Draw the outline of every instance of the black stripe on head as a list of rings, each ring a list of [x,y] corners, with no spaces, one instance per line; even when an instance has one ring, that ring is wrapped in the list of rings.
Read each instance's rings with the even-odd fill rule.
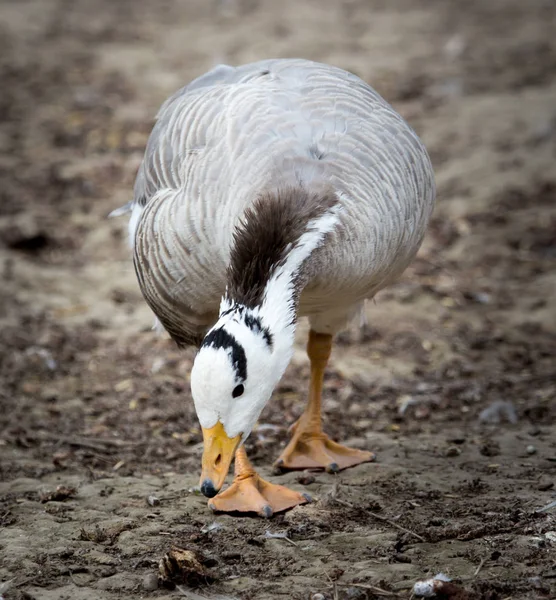
[[[237,303],[234,303],[231,307],[224,311],[219,314],[219,318],[220,318],[229,314],[234,313],[238,313],[241,317],[246,307],[243,306]]]
[[[206,335],[200,347],[212,347],[216,349],[221,348],[226,350],[230,349],[232,364],[236,374],[236,380],[242,382],[247,379],[247,362],[244,348],[237,342],[235,338],[231,335],[223,328],[219,328],[211,331]]]
[[[263,326],[260,318],[253,315],[247,312],[244,317],[244,321],[248,328],[252,330],[254,333],[262,335],[266,343],[270,350],[272,350],[273,342],[273,338],[268,328]]]
[[[273,342],[273,337],[268,327],[263,326],[260,318],[254,315],[244,306],[238,303],[234,303],[230,308],[220,313],[219,317],[221,318],[232,313],[237,313],[243,320],[246,326],[255,334],[262,335],[269,349],[272,350]]]

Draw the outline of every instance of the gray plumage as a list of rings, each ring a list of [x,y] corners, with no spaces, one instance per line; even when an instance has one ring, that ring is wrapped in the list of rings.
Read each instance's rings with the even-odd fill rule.
[[[135,266],[144,297],[168,331],[180,344],[197,343],[218,317],[219,305],[225,290],[235,227],[261,194],[286,189],[303,189],[315,195],[332,191],[343,208],[338,226],[306,260],[298,314],[309,316],[314,330],[335,333],[364,301],[401,274],[420,247],[434,203],[435,192],[433,172],[426,150],[412,129],[377,92],[356,76],[337,68],[306,60],[265,60],[240,67],[219,66],[190,83],[167,100],[160,110],[137,177],[130,226]]]

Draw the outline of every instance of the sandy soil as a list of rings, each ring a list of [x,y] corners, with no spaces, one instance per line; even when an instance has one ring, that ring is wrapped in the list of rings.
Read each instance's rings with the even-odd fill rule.
[[[169,598],[323,599],[409,598],[414,582],[443,571],[468,593],[456,597],[484,600],[556,598],[556,508],[539,510],[555,500],[556,458],[556,312],[553,293],[556,288],[556,4],[543,0],[416,0],[210,1],[6,0],[0,4],[0,482],[0,596],[22,600]],[[124,221],[104,217],[127,199],[157,107],[170,92],[218,62],[239,63],[270,56],[301,56],[344,66],[372,83],[415,127],[429,147],[437,173],[439,204],[424,248],[402,281],[368,305],[369,326],[340,335],[326,382],[325,429],[336,438],[376,451],[378,461],[332,476],[321,472],[272,476],[269,467],[287,439],[286,427],[302,410],[308,375],[303,326],[294,360],[247,447],[264,474],[313,495],[318,501],[269,520],[212,515],[195,489],[200,468],[201,440],[187,384],[192,356],[151,331],[151,315],[141,299],[128,254]],[[165,558],[167,584],[158,588],[159,561],[174,547],[196,552],[199,563],[187,577],[175,556]],[[179,586],[172,590],[172,570]]]

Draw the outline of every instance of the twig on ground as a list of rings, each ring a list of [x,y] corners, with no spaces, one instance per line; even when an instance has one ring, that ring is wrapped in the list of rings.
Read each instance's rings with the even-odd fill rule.
[[[336,585],[343,587],[350,587],[368,590],[379,596],[395,598],[400,598],[399,594],[371,585],[367,584],[351,583],[346,583],[336,582]]]
[[[486,558],[482,558],[474,573],[474,577],[477,577],[483,566],[486,561]]]
[[[323,571],[325,575],[328,579],[333,589],[334,599],[334,600],[338,600],[338,595],[337,582],[332,580],[332,579],[329,574],[325,571]]]
[[[556,500],[555,500],[550,503],[540,508],[535,511],[536,513],[545,512],[555,507],[556,507]]]
[[[295,546],[299,545],[294,541],[288,537],[287,532],[279,532],[273,533],[266,529],[264,537],[268,539],[283,539]]]
[[[109,458],[106,456],[101,455],[95,452],[91,452],[90,451],[89,456],[97,460],[107,464],[112,464],[113,460],[112,456]],[[98,450],[96,447],[93,449]],[[100,449],[102,451],[106,449]]]
[[[334,498],[334,502],[347,507],[350,508],[354,508],[354,505],[346,501],[336,498]]]
[[[73,584],[77,587],[81,587],[74,578],[73,574],[71,570],[68,571],[69,575],[69,576]]]
[[[372,512],[367,511],[370,515],[378,520],[385,522],[394,527],[400,530],[412,535],[421,541],[426,543],[426,541],[423,537],[416,533],[394,522],[387,518]]]
[[[44,441],[53,441],[72,446],[87,448],[99,451],[105,451],[109,447],[116,447],[121,448],[138,446],[142,443],[127,440],[104,438],[88,438],[80,437],[58,436],[45,431],[41,431],[28,435]]]

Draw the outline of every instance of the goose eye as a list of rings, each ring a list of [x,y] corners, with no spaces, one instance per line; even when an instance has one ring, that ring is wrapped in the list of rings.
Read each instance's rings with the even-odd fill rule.
[[[244,393],[244,387],[242,384],[238,384],[233,390],[232,393],[232,397],[235,398],[239,397],[240,396]]]

